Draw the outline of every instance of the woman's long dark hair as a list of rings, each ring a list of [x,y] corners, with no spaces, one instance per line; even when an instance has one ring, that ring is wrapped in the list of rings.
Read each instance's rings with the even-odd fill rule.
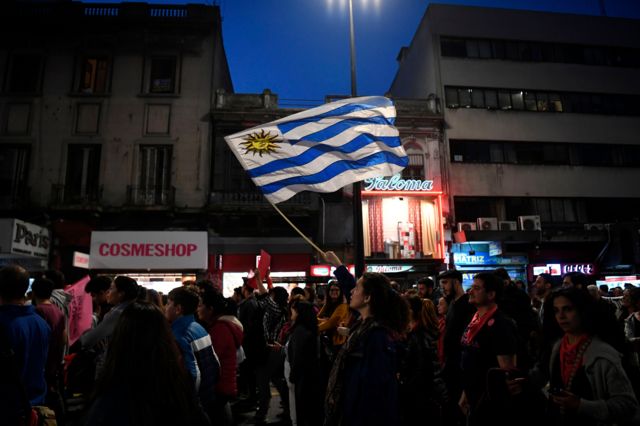
[[[438,322],[433,302],[429,299],[422,299],[416,295],[407,296],[406,298],[409,308],[411,319],[417,323],[417,328],[423,330],[436,339],[439,334]]]
[[[312,304],[306,301],[302,300],[297,300],[292,303],[291,308],[297,312],[297,316],[294,323],[294,327],[303,327],[310,331],[316,337],[318,333],[318,323],[316,315]]]
[[[323,317],[330,317],[338,306],[343,303],[343,294],[342,290],[340,286],[337,282],[333,282],[327,286],[325,293],[325,304],[322,310]],[[339,291],[339,295],[335,302],[330,296],[330,292],[332,288],[337,288]]]
[[[592,296],[580,289],[576,288],[561,288],[552,292],[551,296],[552,304],[558,297],[564,297],[569,300],[578,314],[582,331],[590,335],[597,335],[606,341],[606,335],[599,333],[598,327],[599,321],[596,303]]]
[[[401,335],[406,333],[409,317],[409,311],[407,302],[397,293],[391,288],[390,281],[384,274],[367,272],[362,275],[362,282],[364,294],[370,296],[369,306],[371,314],[377,321],[391,330]]]
[[[180,352],[167,320],[159,308],[149,302],[135,301],[125,308],[119,319],[109,345],[104,370],[98,381],[94,395],[94,399],[108,393],[117,392],[126,392],[127,408],[123,407],[130,415],[130,424],[141,425],[174,424],[194,424],[199,421],[197,403],[193,383],[184,366]]]

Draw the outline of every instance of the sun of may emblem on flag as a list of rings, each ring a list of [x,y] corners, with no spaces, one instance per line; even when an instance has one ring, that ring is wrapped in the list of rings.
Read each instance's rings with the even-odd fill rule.
[[[261,158],[264,153],[269,154],[276,151],[279,148],[277,144],[281,142],[278,138],[278,134],[273,134],[269,131],[263,129],[259,132],[255,132],[250,134],[245,137],[245,141],[240,143],[245,149],[245,155],[250,152],[255,156],[257,153]]]

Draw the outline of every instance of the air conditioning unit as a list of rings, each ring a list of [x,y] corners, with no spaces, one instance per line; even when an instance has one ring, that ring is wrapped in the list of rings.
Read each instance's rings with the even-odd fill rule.
[[[478,230],[498,230],[498,222],[497,218],[493,217],[479,217],[481,218],[477,218],[477,226]]]
[[[504,231],[516,231],[517,229],[517,222],[515,221],[499,221],[499,225],[498,226],[499,230]]]
[[[477,228],[476,223],[472,222],[458,222],[457,224],[458,230],[459,232],[464,231],[473,231],[477,230]]]
[[[584,224],[584,229],[588,231],[602,231],[606,229],[606,225],[603,223],[586,223],[588,224]]]
[[[536,215],[528,215],[526,216],[519,216],[518,221],[520,226],[520,230],[524,231],[528,231],[541,230],[541,225],[540,216]]]

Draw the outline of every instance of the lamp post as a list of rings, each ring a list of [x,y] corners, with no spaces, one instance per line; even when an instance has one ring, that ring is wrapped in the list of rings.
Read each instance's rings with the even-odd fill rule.
[[[362,208],[361,185],[359,181],[352,184],[352,188],[353,196],[352,200],[353,206],[353,241],[355,253],[354,265],[355,267],[355,277],[358,278],[364,273],[364,253]],[[353,0],[349,0],[350,47],[351,97],[357,97],[356,71],[355,40],[355,35],[353,13]]]

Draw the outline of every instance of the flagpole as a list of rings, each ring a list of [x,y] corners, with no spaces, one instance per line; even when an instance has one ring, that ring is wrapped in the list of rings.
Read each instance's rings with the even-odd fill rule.
[[[358,180],[352,184],[353,198],[352,197],[353,207],[353,241],[355,253],[355,257],[354,261],[356,278],[360,277],[364,272],[364,256],[362,207],[361,184]],[[350,45],[351,79],[351,97],[357,97],[355,41],[355,36],[352,0],[349,0]]]
[[[324,255],[324,251],[321,249],[314,243],[286,217],[282,211],[278,208],[276,204],[272,203],[271,204],[274,208],[285,220],[300,236],[316,250],[321,254]]]

